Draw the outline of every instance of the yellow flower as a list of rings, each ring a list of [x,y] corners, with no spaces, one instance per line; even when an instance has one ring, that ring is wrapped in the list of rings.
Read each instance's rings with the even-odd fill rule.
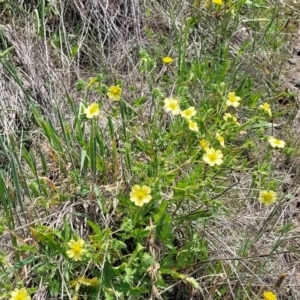
[[[82,260],[82,256],[86,250],[84,248],[84,244],[85,244],[84,240],[80,239],[79,239],[76,241],[72,239],[67,243],[70,248],[70,250],[66,251],[66,255],[67,254],[69,258],[73,258],[75,261],[79,261]]]
[[[263,103],[265,104],[259,105],[259,108],[264,110],[265,111],[271,116],[272,116],[272,114],[270,106],[268,103]]]
[[[122,89],[120,89],[122,88],[118,85],[115,86],[111,86],[109,87],[107,95],[109,99],[111,99],[115,101],[119,101],[121,98]]]
[[[188,119],[192,119],[190,118],[196,115],[196,112],[195,107],[189,107],[189,108],[183,111],[180,112],[182,113],[180,113],[183,118]]]
[[[277,147],[278,148],[284,148],[286,143],[282,140],[275,139],[274,137],[269,137],[268,142],[269,140],[270,145],[275,148]]]
[[[88,119],[93,119],[91,118],[96,117],[98,116],[100,112],[99,105],[96,103],[92,103],[92,104],[88,106],[88,107],[84,109],[84,113]]]
[[[205,151],[207,151],[209,148],[209,142],[207,140],[203,139],[201,140],[200,141],[200,147]]]
[[[277,300],[277,298],[276,294],[275,294],[271,291],[265,291],[263,294],[264,300]]]
[[[89,87],[93,85],[97,82],[97,79],[95,77],[91,77],[88,82],[87,87]]]
[[[178,99],[172,98],[165,98],[164,101],[164,107],[166,112],[170,112],[174,115],[176,115],[180,114],[181,110],[180,111],[179,103]]]
[[[224,120],[227,121],[232,121],[237,125],[239,126],[240,124],[241,123],[237,122],[237,118],[231,114],[229,113],[225,113],[225,115],[223,117]]]
[[[216,150],[213,148],[208,148],[203,156],[203,160],[208,164],[211,166],[217,165],[221,165],[223,162],[222,157],[223,159],[223,155],[221,151],[222,150]]]
[[[12,293],[11,291],[11,296],[10,300],[30,300],[31,298],[28,294],[27,290],[24,288],[18,289],[16,288]]]
[[[215,4],[222,5],[223,3],[223,1],[221,0],[213,0],[211,1]]]
[[[162,61],[164,62],[162,63],[169,64],[173,62],[173,61],[172,57],[166,56],[167,57],[163,57]]]
[[[277,196],[275,192],[271,190],[270,191],[264,190],[262,191],[261,191],[259,196],[259,200],[261,203],[266,205],[267,206],[275,202],[276,202],[277,198]]]
[[[218,140],[220,144],[224,149],[225,145],[224,137],[223,137],[218,133],[216,133],[216,137]]]
[[[135,203],[136,206],[142,206],[146,203],[150,202],[150,201],[152,198],[151,194],[151,190],[148,186],[144,185],[142,187],[139,185],[135,185],[132,187],[132,191],[130,193],[130,200]]]
[[[197,131],[198,133],[199,129],[196,122],[191,121],[193,120],[188,119],[189,129],[193,131]]]
[[[227,106],[232,106],[236,108],[237,107],[241,104],[238,102],[242,99],[241,98],[237,96],[235,96],[235,92],[229,92],[228,95],[228,99],[226,103]]]

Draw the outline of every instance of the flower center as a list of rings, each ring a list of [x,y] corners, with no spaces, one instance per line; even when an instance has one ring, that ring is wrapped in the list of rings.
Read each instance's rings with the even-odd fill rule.
[[[17,295],[15,299],[16,300],[22,300],[26,299],[26,295],[27,296],[23,291],[20,291]]]
[[[116,95],[120,94],[119,93],[119,89],[115,87],[116,88],[112,88],[111,92]]]
[[[83,248],[79,245],[75,245],[73,248],[73,250],[76,254],[80,254],[82,249]]]
[[[268,202],[272,201],[272,197],[273,199],[272,195],[268,194],[267,194],[263,197],[266,199],[264,200]]]
[[[143,199],[145,196],[144,192],[140,191],[138,192],[137,192],[136,196],[139,200],[143,200]]]
[[[216,153],[213,153],[209,155],[209,159],[212,161],[216,161],[217,160],[217,156]]]
[[[96,112],[97,112],[97,108],[95,107],[94,107],[90,109],[90,113],[92,114]]]

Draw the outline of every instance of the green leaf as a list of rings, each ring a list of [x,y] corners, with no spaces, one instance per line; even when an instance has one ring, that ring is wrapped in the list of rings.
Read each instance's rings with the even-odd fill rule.
[[[281,125],[279,124],[267,122],[260,122],[257,124],[252,125],[249,127],[254,128],[262,128],[260,127],[267,128],[271,128],[278,127]]]
[[[106,261],[104,265],[103,272],[103,283],[110,286],[113,279],[118,276],[118,274],[117,269],[111,267],[107,261]]]
[[[71,58],[74,58],[77,53],[78,53],[79,47],[80,46],[76,45],[72,47],[71,54]]]
[[[166,201],[162,201],[158,209],[156,214],[154,215],[154,219],[155,223],[157,223],[161,221],[162,220],[163,222],[166,216],[165,215],[165,213],[166,211],[168,206],[168,202]]]
[[[80,170],[82,173],[86,164],[87,155],[87,151],[84,149],[82,149],[81,152],[81,159],[80,166]]]
[[[140,244],[138,243],[135,250],[133,252],[130,257],[128,261],[128,263],[132,263],[139,253],[140,252],[144,250],[146,248],[144,247]]]
[[[205,210],[199,209],[195,211],[188,215],[182,216],[175,219],[177,221],[191,221],[196,220],[200,218],[206,218],[211,216],[212,214],[212,212],[208,210]]]
[[[0,52],[0,60],[6,56],[6,54],[7,56],[10,51],[13,51],[11,50],[15,48],[13,46],[9,48],[2,52]]]
[[[101,228],[96,224],[94,222],[87,220],[88,225],[93,229],[94,233],[98,235],[99,237],[103,235],[102,232]]]

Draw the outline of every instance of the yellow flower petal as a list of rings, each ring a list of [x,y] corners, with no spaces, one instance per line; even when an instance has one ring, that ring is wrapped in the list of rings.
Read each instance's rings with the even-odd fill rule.
[[[141,189],[142,192],[146,194],[150,194],[151,192],[151,188],[145,185],[143,185]]]
[[[268,142],[269,140],[270,145],[275,148],[284,148],[286,143],[282,140],[276,139],[273,137],[269,137]]]
[[[229,113],[225,113],[225,115],[223,117],[224,120],[227,121],[231,121],[237,125],[239,126],[240,125],[237,121],[237,118],[231,114]]]
[[[264,300],[277,300],[277,298],[276,294],[275,294],[271,291],[265,291],[263,294]]]
[[[142,186],[142,187],[139,185],[134,185],[130,193],[130,200],[135,203],[136,206],[142,206],[146,203],[150,202],[152,198],[151,193],[151,188],[145,185]]]
[[[118,85],[114,86],[111,86],[109,87],[107,95],[109,99],[110,99],[114,101],[119,101],[121,98],[122,90],[120,86]]]
[[[190,130],[198,132],[199,130],[197,123],[192,121],[189,119],[188,118],[188,122],[189,128]]]
[[[224,149],[225,146],[225,141],[223,136],[222,136],[218,133],[216,133],[216,137],[220,144]]]
[[[97,78],[93,77],[91,77],[88,82],[87,87],[89,87],[93,85],[97,82]]]
[[[223,155],[221,151],[222,150],[216,150],[213,148],[208,148],[203,156],[203,158],[204,162],[205,162],[211,166],[220,165],[223,163]]]
[[[223,1],[221,0],[212,0],[213,3],[218,5],[222,5],[223,3]]]
[[[263,110],[269,114],[271,116],[272,116],[272,112],[269,104],[267,103],[263,103],[265,104],[259,105],[259,108]]]
[[[80,239],[79,239],[76,241],[72,239],[66,244],[69,246],[70,250],[66,251],[66,255],[67,254],[69,258],[73,259],[76,261],[82,260],[82,256],[86,251],[84,248],[84,244],[85,244],[84,240]]]
[[[11,296],[10,300],[30,300],[31,298],[28,293],[26,289],[24,288],[20,288],[22,289],[15,289],[12,293],[11,291]]]
[[[229,92],[228,95],[228,99],[226,103],[227,106],[232,106],[236,108],[237,107],[241,104],[240,103],[241,98],[235,95],[235,92]]]
[[[207,140],[203,139],[201,140],[200,141],[200,146],[203,150],[207,151],[209,148],[209,142]]]
[[[173,62],[173,59],[171,57],[167,56],[165,58],[164,56],[162,60],[164,62],[162,63],[169,64]]]
[[[196,115],[197,111],[196,113],[195,107],[192,106],[187,109],[183,111],[180,112],[182,113],[180,113],[183,118],[188,119],[189,119]]]
[[[276,202],[277,198],[277,196],[275,192],[271,190],[270,191],[264,190],[262,191],[261,191],[259,196],[259,200],[261,203],[266,205],[267,206],[275,202]]]
[[[84,109],[84,113],[88,119],[91,119],[98,116],[100,112],[99,105],[96,103],[92,103],[92,104],[88,106],[88,107]]]
[[[165,98],[164,101],[164,107],[166,112],[170,112],[174,115],[176,115],[180,114],[181,111],[179,105],[179,100],[174,98]]]

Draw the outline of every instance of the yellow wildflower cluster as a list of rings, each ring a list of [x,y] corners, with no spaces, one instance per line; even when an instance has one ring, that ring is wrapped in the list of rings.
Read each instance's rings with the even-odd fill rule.
[[[182,118],[186,119],[188,123],[189,129],[193,131],[200,131],[196,122],[192,121],[192,117],[196,115],[197,112],[196,111],[195,107],[192,106],[182,111],[180,108],[179,101],[178,99],[174,98],[165,98],[164,101],[164,108],[166,112],[170,112],[174,115],[178,115],[180,114]]]
[[[84,108],[84,113],[87,119],[92,119],[97,117],[98,115],[99,117],[100,111],[99,104],[94,102],[95,103],[90,104],[88,107]],[[107,94],[108,98],[114,101],[119,101],[121,98],[122,90],[120,86],[118,85],[114,85],[116,86],[109,86]],[[90,78],[88,83],[87,86],[88,88],[95,84],[97,81],[97,79],[93,77],[94,78]]]
[[[223,162],[223,155],[221,150],[215,150],[214,148],[210,148],[208,142],[204,139],[200,141],[200,147],[206,152],[203,156],[203,160],[208,164],[211,166],[217,165],[221,165]],[[236,108],[240,105],[241,97],[236,96],[234,92],[228,92],[226,104],[227,107],[233,106],[232,107]],[[222,119],[226,122],[232,123],[238,126],[240,126],[240,124],[237,120],[236,116],[235,116],[230,113],[225,113]],[[217,132],[216,134],[216,138],[222,148],[225,148],[225,140],[221,133]],[[222,4],[222,1],[217,1],[216,4]]]
[[[197,114],[195,107],[191,106],[184,110],[181,110],[180,105],[180,101],[176,98],[164,98],[164,107],[165,111],[174,115],[174,116],[179,115],[187,121],[190,130],[195,131],[199,131],[198,124],[191,119]],[[211,147],[208,141],[203,138],[200,142],[200,148],[204,150],[202,160],[210,166],[221,165],[223,162],[223,154],[221,150],[217,150],[213,147]],[[135,205],[140,207],[152,200],[151,188],[145,185],[134,185],[130,193],[130,199]],[[86,250],[84,248],[84,242],[81,238],[76,241],[72,240],[67,245],[71,248],[67,252],[68,256],[76,261],[82,259],[82,256]],[[261,190],[259,197],[259,201],[267,206],[277,201],[277,196],[275,192],[271,190]],[[83,110],[88,120],[98,116],[100,112],[99,106],[97,103],[93,103]],[[118,102],[121,98],[122,90],[117,84],[116,86],[110,86],[107,94],[108,98]],[[235,92],[228,92],[226,106],[236,108],[240,105],[241,97],[235,95]],[[285,148],[285,142],[271,136],[267,139],[270,145],[275,148]],[[235,116],[230,113],[225,113],[222,119],[226,122],[230,122],[239,126],[236,116]],[[263,110],[272,116],[272,112],[269,103],[265,103],[259,105],[259,109]],[[225,140],[221,133],[217,132],[215,136],[222,148],[225,148]],[[167,56],[163,58],[163,63],[168,64],[172,63],[173,59]],[[91,77],[87,86],[90,86],[96,83],[96,79]],[[269,300],[272,292],[264,292],[264,297]],[[214,4],[222,4],[222,1],[213,1]],[[23,293],[20,289],[19,293]]]
[[[204,139],[201,140],[200,141],[200,148],[204,150],[206,152],[205,153],[202,158],[204,162],[205,162],[210,166],[221,165],[223,162],[223,154],[221,150],[216,150],[212,147],[211,149],[208,141]],[[223,136],[220,135],[220,133],[216,133],[216,138],[219,142],[220,144],[224,149],[225,145],[225,141],[223,137]]]
[[[223,154],[221,150],[216,150],[212,147],[211,149],[208,141],[204,139],[203,138],[200,142],[200,148],[204,150],[206,152],[205,153],[202,158],[204,162],[211,166],[220,165],[223,163]],[[235,96],[235,92],[229,92],[228,95],[228,99],[226,103],[227,106],[231,106],[238,107],[240,103],[238,102],[242,99],[239,97]],[[238,126],[241,125],[237,122],[237,118],[229,113],[226,113],[223,117],[224,121],[228,122],[232,122]],[[225,148],[225,140],[221,133],[217,132],[216,134],[216,138],[222,148]]]

